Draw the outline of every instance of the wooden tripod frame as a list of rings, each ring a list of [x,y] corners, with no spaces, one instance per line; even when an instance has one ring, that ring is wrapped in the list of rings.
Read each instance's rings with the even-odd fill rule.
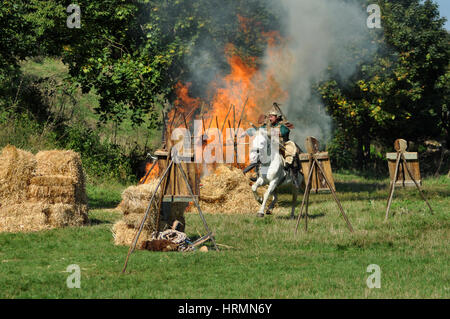
[[[334,189],[319,161],[318,160],[318,145],[317,140],[309,136],[306,143],[307,149],[309,153],[309,172],[307,180],[304,194],[296,226],[295,233],[297,233],[300,220],[303,214],[303,209],[305,206],[305,231],[307,231],[308,219],[308,214],[309,198],[311,191],[313,179],[313,172],[321,172],[326,183],[331,192],[332,195],[337,204],[344,219],[350,232],[353,232],[353,229],[344,211],[340,202],[337,197]]]
[[[396,183],[398,178],[399,172],[401,167],[407,171],[414,184],[418,190],[422,198],[426,203],[429,208],[431,213],[433,213],[432,209],[430,205],[422,191],[419,185],[409,167],[405,154],[407,147],[407,143],[404,139],[399,139],[394,142],[394,147],[397,152],[396,158],[395,169],[393,179],[390,183],[390,188],[385,217],[385,221],[387,221],[389,214],[390,207],[392,202]]]
[[[170,159],[170,161],[167,167],[161,177],[154,191],[150,200],[143,218],[131,244],[121,273],[125,273],[130,255],[135,250],[137,242],[139,238],[146,220],[148,216],[157,192],[161,184],[165,184],[162,187],[163,191],[166,187],[164,186],[167,185],[171,169],[174,164],[179,170],[191,197],[197,209],[207,233],[208,234],[198,239],[190,245],[194,247],[200,243],[206,242],[207,240],[211,240],[216,250],[219,250],[216,244],[215,240],[214,235],[210,230],[207,223],[202,211],[199,205],[197,198],[194,194],[186,176],[185,172],[182,166],[176,164],[179,160],[178,156],[174,148],[168,153],[171,154],[173,149],[173,155],[174,159]],[[160,207],[164,196],[164,190],[161,194],[159,199]],[[159,214],[158,215],[158,223],[159,221]]]

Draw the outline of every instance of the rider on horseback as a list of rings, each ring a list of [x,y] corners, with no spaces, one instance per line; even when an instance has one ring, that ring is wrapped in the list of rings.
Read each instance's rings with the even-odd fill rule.
[[[299,168],[294,161],[297,155],[297,147],[295,143],[289,139],[290,131],[289,126],[293,127],[284,119],[279,106],[277,103],[273,103],[273,107],[272,108],[267,115],[267,119],[265,124],[260,127],[266,128],[270,137],[272,127],[273,128],[279,128],[280,136],[280,146],[281,144],[280,152],[285,160],[284,165],[285,169],[290,173],[293,178],[294,183],[297,188],[299,188],[298,181],[298,176]]]
[[[298,149],[295,143],[289,139],[290,131],[289,126],[293,127],[285,120],[283,115],[278,104],[274,102],[272,108],[264,118],[265,123],[260,128],[266,128],[269,136],[271,135],[272,128],[279,128],[280,140],[280,152],[284,159],[284,168],[290,173],[293,178],[294,184],[299,189],[298,180],[299,164],[297,160]]]

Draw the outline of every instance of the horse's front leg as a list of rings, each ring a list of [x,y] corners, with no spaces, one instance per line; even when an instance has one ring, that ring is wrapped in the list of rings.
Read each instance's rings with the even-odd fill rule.
[[[269,184],[269,186],[267,190],[264,195],[263,201],[261,205],[261,207],[257,215],[259,217],[264,217],[264,211],[267,201],[269,197],[274,191],[277,185],[278,181],[278,179],[274,179],[276,180],[272,180]]]
[[[263,181],[262,177],[259,177],[256,182],[252,185],[252,188],[253,194],[256,200],[257,201],[261,204],[263,200],[258,194],[257,191],[258,188],[264,184],[264,179]]]

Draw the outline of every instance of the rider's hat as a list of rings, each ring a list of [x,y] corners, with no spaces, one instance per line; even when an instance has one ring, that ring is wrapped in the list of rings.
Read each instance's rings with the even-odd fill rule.
[[[273,106],[268,113],[268,116],[273,115],[278,116],[276,117],[280,117],[282,116],[280,112],[279,111],[278,106],[277,108],[278,104],[276,103],[274,103]]]

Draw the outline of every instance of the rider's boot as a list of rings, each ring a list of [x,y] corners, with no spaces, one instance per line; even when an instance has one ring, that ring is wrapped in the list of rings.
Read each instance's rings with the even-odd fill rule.
[[[250,179],[252,182],[256,182],[258,178],[258,174],[256,173],[254,174],[252,174],[254,175],[250,177]]]

